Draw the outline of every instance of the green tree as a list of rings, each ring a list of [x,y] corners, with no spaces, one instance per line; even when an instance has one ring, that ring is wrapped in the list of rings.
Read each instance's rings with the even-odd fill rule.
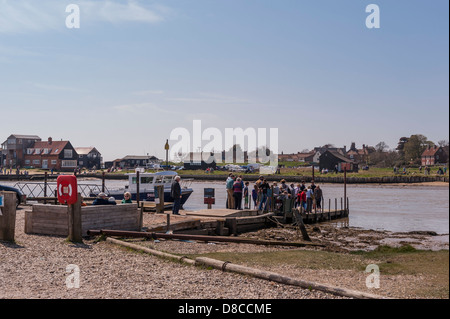
[[[419,134],[415,134],[417,135],[412,135],[404,145],[403,151],[404,153],[404,159],[406,163],[410,163],[419,164],[421,160],[421,156],[425,149],[429,146],[434,146],[434,143],[428,140],[426,136]]]

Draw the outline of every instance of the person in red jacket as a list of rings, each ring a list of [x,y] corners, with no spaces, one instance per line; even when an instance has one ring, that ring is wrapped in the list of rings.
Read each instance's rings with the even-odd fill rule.
[[[305,189],[300,192],[299,192],[297,196],[297,200],[301,208],[302,206],[305,211],[307,207],[306,189]]]

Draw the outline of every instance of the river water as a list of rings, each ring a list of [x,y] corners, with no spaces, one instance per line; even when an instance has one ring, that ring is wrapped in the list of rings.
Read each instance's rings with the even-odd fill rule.
[[[351,184],[346,186],[349,200],[350,215],[348,221],[348,226],[366,229],[383,230],[398,232],[423,231],[433,231],[439,234],[449,234],[449,189],[448,184],[444,186],[416,185],[391,185]],[[207,208],[203,201],[204,188],[215,188],[216,204],[213,208],[225,208],[226,200],[225,182],[194,181],[191,185],[194,191],[183,208],[187,210],[197,210]],[[329,199],[331,199],[331,208],[334,209],[336,198],[340,209],[341,198],[344,194],[344,186],[340,184],[320,184],[323,191],[325,212],[328,210]],[[124,187],[128,182],[121,180],[106,180],[106,188],[111,189]],[[85,183],[102,185],[100,180],[91,180],[85,181],[79,180],[79,183]],[[1,183],[13,186],[14,182],[5,182]]]
[[[357,227],[365,229],[384,230],[398,232],[421,231],[433,231],[439,234],[449,234],[449,186],[418,186],[368,185],[347,185],[347,194],[350,212],[348,223],[349,227]],[[193,210],[207,208],[203,203],[203,188],[208,187],[215,188],[216,208],[225,208],[226,202],[226,196],[225,183],[215,182],[194,182],[192,186],[194,193],[185,205],[185,209]],[[344,186],[339,184],[321,184],[325,204],[324,208],[326,212],[331,198],[331,209],[334,209],[336,198],[338,210],[341,206],[341,200],[344,196]]]

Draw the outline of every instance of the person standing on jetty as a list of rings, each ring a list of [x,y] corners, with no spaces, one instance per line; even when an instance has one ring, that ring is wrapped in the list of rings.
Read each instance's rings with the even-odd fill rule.
[[[316,203],[316,208],[320,210],[321,209],[321,205],[323,194],[322,190],[319,185],[317,185],[314,191],[314,196]]]
[[[313,192],[310,185],[308,188],[306,192],[306,202],[307,206],[306,208],[306,212],[310,213],[312,211],[313,197]]]
[[[254,205],[255,209],[256,208],[258,204],[257,199],[258,201],[258,187],[255,183],[254,188],[252,191],[252,197]]]
[[[179,211],[181,204],[181,198],[182,198],[180,182],[181,177],[180,176],[176,176],[173,181],[171,187],[171,195],[173,199],[174,200],[172,213],[175,215],[180,215]]]
[[[247,180],[245,183],[243,197],[244,195],[244,209],[249,209],[249,183]]]
[[[229,175],[229,176],[226,181],[227,199],[227,208],[230,209],[234,209],[234,199],[233,195],[234,195],[233,189],[234,181],[234,176],[231,172]]]
[[[288,185],[287,185],[285,180],[283,179],[281,180],[280,191],[282,195],[285,192],[283,191],[287,191],[290,195],[291,191]]]
[[[306,189],[304,189],[299,192],[298,197],[297,199],[301,208],[303,208],[303,209],[305,212],[307,207],[306,204],[307,200],[306,195]]]
[[[233,185],[233,191],[234,203],[234,207],[236,210],[240,210],[242,209],[241,205],[242,201],[242,193],[243,191],[241,178],[237,178]]]
[[[267,193],[270,186],[266,180],[267,179],[263,179],[263,182],[259,185],[261,195],[261,199],[258,210],[260,211],[264,209],[264,204],[266,203],[267,199]]]

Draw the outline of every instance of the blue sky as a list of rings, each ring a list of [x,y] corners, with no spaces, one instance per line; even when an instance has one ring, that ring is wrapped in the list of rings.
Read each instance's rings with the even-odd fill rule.
[[[3,120],[0,129],[2,142],[11,134],[34,134],[47,138],[70,140],[74,146],[96,146],[106,160],[149,153],[163,158],[165,141],[174,128],[183,127],[192,130],[192,120],[202,120],[202,128],[279,128],[279,152],[290,153],[330,143],[349,147],[350,143],[374,145],[383,140],[393,149],[400,137],[420,133],[435,142],[448,138],[449,126],[449,31],[448,0],[398,0],[394,1],[328,0],[171,0],[152,1],[0,0],[0,109]],[[66,29],[66,6],[73,3],[80,7],[80,29]],[[372,3],[379,5],[381,28],[367,29],[365,7]]]

